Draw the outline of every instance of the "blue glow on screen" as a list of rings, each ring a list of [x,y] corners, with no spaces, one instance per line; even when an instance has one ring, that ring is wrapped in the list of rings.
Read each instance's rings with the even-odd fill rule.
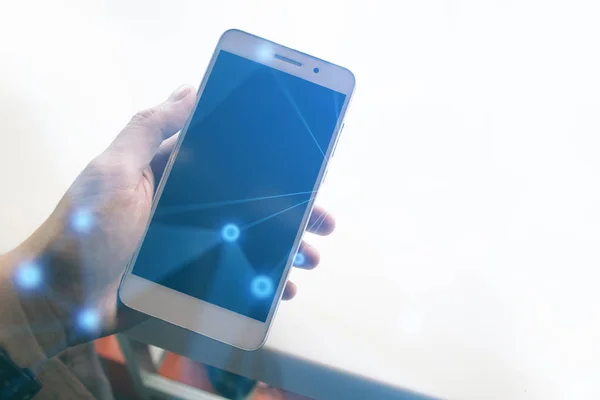
[[[234,224],[226,224],[222,229],[221,234],[223,239],[228,242],[234,242],[239,238],[240,234],[240,230],[238,226]]]
[[[259,275],[252,279],[251,284],[250,282],[251,287],[251,291],[252,295],[258,299],[265,299],[270,297],[273,293],[274,289],[274,285],[272,280],[268,277],[263,275]]]
[[[181,146],[187,157],[176,158],[133,269],[134,274],[175,290],[260,321],[266,321],[281,277],[294,246],[295,240],[338,120],[346,95],[230,53],[220,51]]]

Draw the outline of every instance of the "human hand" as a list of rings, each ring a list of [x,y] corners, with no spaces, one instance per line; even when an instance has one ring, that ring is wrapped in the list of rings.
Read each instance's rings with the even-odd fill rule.
[[[24,264],[39,265],[43,273],[44,286],[23,296],[24,306],[48,309],[44,317],[60,324],[63,334],[58,343],[47,343],[42,337],[40,345],[50,356],[69,346],[127,329],[140,320],[138,314],[119,305],[117,297],[118,286],[125,269],[141,239],[150,215],[155,187],[161,176],[176,139],[175,134],[183,127],[195,104],[195,91],[190,86],[183,86],[176,91],[162,104],[137,113],[106,150],[94,159],[76,179],[45,223],[24,243],[8,255],[14,276],[18,276],[19,270]],[[324,235],[333,231],[334,221],[324,210],[315,207],[308,225],[314,233]],[[306,256],[302,268],[312,268],[318,264],[319,253],[306,243],[302,243],[300,251]],[[288,281],[283,297],[288,300],[294,296],[296,287]]]

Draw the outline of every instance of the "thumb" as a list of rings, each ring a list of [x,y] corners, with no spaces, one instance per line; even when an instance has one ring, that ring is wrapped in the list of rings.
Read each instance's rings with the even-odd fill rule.
[[[196,95],[193,86],[184,85],[179,88],[164,102],[156,106],[146,109],[135,114],[127,125],[118,135],[109,148],[111,152],[116,152],[122,160],[132,163],[134,168],[142,170],[148,165],[158,151],[161,143],[179,131],[185,124],[195,104]]]

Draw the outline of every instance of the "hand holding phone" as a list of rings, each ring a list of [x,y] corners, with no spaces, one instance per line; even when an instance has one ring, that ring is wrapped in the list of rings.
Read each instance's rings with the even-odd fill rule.
[[[307,261],[308,252],[300,248],[301,238],[313,215],[313,229],[323,220],[313,212],[314,199],[325,176],[328,163],[333,154],[355,83],[353,75],[346,69],[240,31],[231,29],[221,37],[199,90],[195,110],[178,138],[157,190],[154,206],[141,243],[132,260],[120,287],[119,295],[123,303],[133,309],[243,349],[254,350],[263,344],[283,293],[290,267]]]
[[[176,139],[175,133],[182,128],[195,104],[195,88],[184,86],[176,91],[163,103],[137,113],[106,150],[90,162],[75,180],[46,221],[23,243],[0,258],[0,282],[4,294],[8,296],[14,291],[18,296],[19,304],[29,313],[31,326],[47,326],[50,322],[56,329],[32,331],[45,357],[52,357],[70,346],[127,329],[144,320],[148,316],[125,307],[118,307],[117,290],[127,264],[138,247],[150,214],[155,185],[161,176]],[[330,234],[334,226],[333,218],[324,210],[314,207],[308,229],[320,235]],[[307,256],[299,268],[313,268],[318,261],[320,255],[313,247],[301,245],[301,251]],[[295,295],[295,286],[288,281],[282,298],[289,299]]]

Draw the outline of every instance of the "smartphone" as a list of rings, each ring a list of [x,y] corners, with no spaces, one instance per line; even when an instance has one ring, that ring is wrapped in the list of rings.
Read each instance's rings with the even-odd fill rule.
[[[182,131],[157,189],[150,219],[143,238],[128,267],[119,290],[120,300],[130,308],[244,350],[259,349],[265,342],[312,210],[315,197],[327,171],[328,162],[333,155],[355,84],[354,75],[347,69],[239,30],[228,30],[221,36],[199,89],[195,109]]]

